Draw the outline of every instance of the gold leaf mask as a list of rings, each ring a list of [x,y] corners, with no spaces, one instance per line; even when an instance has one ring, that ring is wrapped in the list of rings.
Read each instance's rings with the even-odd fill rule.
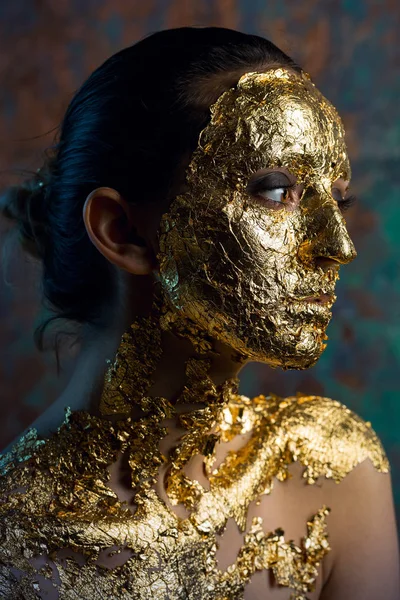
[[[194,323],[203,331],[233,348],[244,357],[285,368],[307,368],[316,362],[324,348],[325,331],[330,319],[339,264],[350,262],[356,254],[337,202],[332,196],[332,185],[339,177],[349,181],[350,171],[342,123],[334,108],[321,94],[305,74],[298,75],[280,67],[263,73],[249,73],[242,76],[236,87],[225,92],[211,108],[211,122],[202,132],[187,172],[187,190],[173,200],[169,211],[162,219],[160,237],[160,273],[172,320],[185,318]],[[249,193],[248,182],[257,171],[276,168],[282,172],[285,168],[303,187],[300,201],[294,209],[282,202],[264,202]],[[305,300],[322,296],[330,300],[322,304]]]

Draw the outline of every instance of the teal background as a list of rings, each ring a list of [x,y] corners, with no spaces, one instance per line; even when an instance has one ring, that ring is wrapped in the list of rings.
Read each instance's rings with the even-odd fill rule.
[[[348,213],[348,224],[360,257],[342,270],[333,320],[329,328],[329,346],[317,366],[306,372],[275,372],[262,365],[251,365],[243,371],[242,392],[252,395],[272,391],[281,395],[291,394],[298,390],[332,397],[346,404],[371,423],[383,442],[391,463],[396,506],[400,512],[400,395],[399,372],[400,346],[400,284],[399,253],[400,129],[399,108],[400,86],[400,10],[398,0],[300,0],[201,0],[75,0],[63,1],[3,0],[0,4],[0,166],[2,187],[14,180],[8,169],[19,168],[35,169],[41,165],[43,149],[52,142],[52,134],[75,90],[94,68],[119,49],[158,29],[186,25],[216,25],[230,27],[267,37],[296,59],[312,76],[317,85],[338,109],[344,121],[353,169],[352,191],[359,196],[359,204]],[[5,446],[53,401],[68,380],[71,361],[68,355],[64,356],[64,370],[58,379],[52,353],[41,355],[34,348],[32,337],[34,322],[40,307],[40,269],[19,252],[13,249],[11,263],[0,282],[0,389],[1,399],[0,446]],[[6,225],[2,223],[3,240]]]

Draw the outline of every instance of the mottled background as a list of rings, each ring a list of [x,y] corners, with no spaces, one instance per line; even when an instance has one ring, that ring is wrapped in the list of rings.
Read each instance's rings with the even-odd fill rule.
[[[399,373],[400,345],[400,278],[399,259],[400,123],[398,110],[400,93],[400,46],[398,39],[400,28],[400,8],[397,0],[161,0],[0,0],[0,153],[1,185],[8,184],[10,177],[4,170],[17,167],[34,169],[41,165],[41,151],[52,142],[52,133],[74,92],[91,71],[117,50],[136,41],[146,34],[160,29],[185,25],[220,25],[264,35],[294,57],[313,77],[319,88],[337,107],[345,122],[353,168],[353,190],[360,198],[359,205],[351,211],[348,221],[359,255],[357,260],[342,270],[334,319],[329,328],[330,343],[319,364],[308,372],[274,373],[261,364],[248,367],[243,374],[242,391],[249,394],[272,391],[282,395],[300,391],[326,395],[340,400],[372,423],[383,442],[392,464],[396,503],[400,511],[400,396]],[[0,446],[5,446],[59,395],[68,377],[68,363],[58,379],[52,354],[40,355],[34,348],[32,334],[39,307],[38,272],[24,257],[14,253],[11,266],[0,281],[0,343],[1,401]]]

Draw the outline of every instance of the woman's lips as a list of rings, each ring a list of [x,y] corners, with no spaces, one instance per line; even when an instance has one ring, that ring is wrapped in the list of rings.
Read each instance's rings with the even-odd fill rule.
[[[310,320],[319,322],[322,326],[327,326],[332,316],[331,309],[336,297],[333,293],[321,293],[307,296],[297,297],[296,299],[289,301],[288,308],[289,313],[296,317],[300,318],[306,322]]]
[[[334,302],[336,300],[336,296],[334,294],[322,293],[318,295],[312,295],[300,298],[296,301],[299,301],[309,303],[314,303],[322,305],[331,306]]]

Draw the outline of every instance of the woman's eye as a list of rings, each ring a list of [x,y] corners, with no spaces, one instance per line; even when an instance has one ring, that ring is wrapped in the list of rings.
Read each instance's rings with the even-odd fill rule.
[[[283,204],[289,197],[289,192],[288,188],[276,188],[274,189],[265,189],[258,192],[258,195],[266,199]]]

